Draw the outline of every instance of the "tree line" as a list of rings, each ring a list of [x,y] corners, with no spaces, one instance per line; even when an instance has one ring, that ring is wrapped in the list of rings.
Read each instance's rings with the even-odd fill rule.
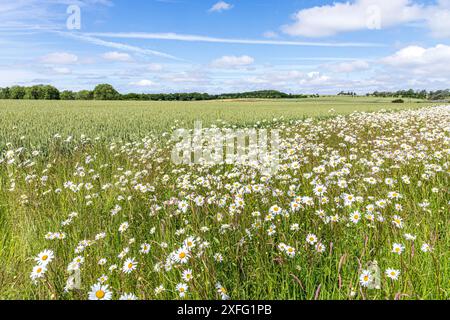
[[[372,93],[367,94],[367,96],[381,97],[398,98],[424,99],[433,100],[445,100],[450,98],[450,89],[444,90],[431,91],[423,90],[416,90],[410,89],[408,90],[401,90],[393,92],[385,91],[376,91]]]
[[[134,93],[121,94],[112,86],[108,84],[99,84],[92,90],[83,90],[76,92],[68,90],[60,91],[55,87],[50,85],[20,86],[16,86],[0,88],[0,99],[18,99],[41,100],[122,100],[145,101],[190,101],[205,100],[228,99],[256,98],[267,99],[282,99],[315,97],[318,95],[307,95],[289,94],[274,90],[266,90],[238,93],[230,93],[214,95],[206,93],[162,93],[158,94]]]

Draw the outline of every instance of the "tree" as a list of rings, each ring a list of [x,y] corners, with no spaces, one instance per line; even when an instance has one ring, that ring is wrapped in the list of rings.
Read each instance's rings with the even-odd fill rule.
[[[25,88],[20,86],[14,86],[10,88],[10,99],[23,99],[25,95]]]
[[[43,95],[42,99],[49,100],[59,100],[60,98],[60,93],[58,89],[53,86],[49,85],[46,85],[42,87]]]
[[[116,100],[120,98],[120,94],[114,89],[114,87],[108,84],[100,84],[95,87],[93,94],[94,94],[94,99],[97,100]]]
[[[69,90],[65,90],[60,93],[60,99],[63,100],[75,100],[76,96],[77,95],[73,92]]]
[[[10,99],[10,90],[7,86],[6,88],[0,88],[0,99]]]
[[[23,90],[25,90],[25,94],[22,99],[35,100],[43,99],[44,94],[43,91],[43,86],[41,85],[34,85],[36,86],[27,87]]]
[[[76,100],[92,100],[94,99],[94,95],[92,91],[88,90],[82,90],[78,92],[75,95]]]

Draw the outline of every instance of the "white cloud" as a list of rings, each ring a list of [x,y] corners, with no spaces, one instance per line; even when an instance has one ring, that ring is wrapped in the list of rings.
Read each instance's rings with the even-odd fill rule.
[[[233,5],[228,3],[224,1],[220,1],[216,3],[209,9],[209,12],[220,12],[232,9],[233,7]]]
[[[71,74],[72,72],[69,68],[63,67],[55,67],[51,69],[53,70],[52,71],[58,74],[64,75]]]
[[[237,44],[260,45],[298,46],[327,47],[382,47],[382,44],[365,42],[320,42],[298,41],[275,40],[261,39],[244,39],[222,38],[199,35],[182,34],[174,33],[152,33],[121,32],[117,33],[88,33],[82,37],[92,37],[92,36],[112,38],[139,39],[166,40],[176,41],[197,42],[218,43]],[[101,41],[100,39],[96,39],[97,41]]]
[[[140,87],[151,87],[155,85],[155,83],[150,80],[142,79],[144,80],[141,80],[137,82],[131,82],[130,85],[132,85]]]
[[[31,70],[17,69],[13,69],[9,68],[3,69],[0,68],[0,87],[10,86],[20,84],[29,84],[35,79],[43,75]]]
[[[128,62],[132,60],[131,56],[127,53],[123,53],[115,51],[111,51],[113,52],[108,52],[103,54],[102,56],[105,60],[121,62]]]
[[[144,49],[139,47],[121,43],[106,41],[87,35],[76,33],[60,32],[56,32],[60,35],[76,39],[96,45],[112,48],[120,50],[127,51],[135,53],[142,55],[151,56],[156,56],[170,59],[179,61],[182,60],[172,55],[168,54],[158,51],[148,49]]]
[[[433,11],[429,14],[428,25],[431,31],[432,36],[439,38],[446,38],[450,37],[450,0],[440,0],[440,6],[435,10],[430,10]]]
[[[191,71],[186,71],[170,73],[163,73],[159,76],[159,80],[169,82],[167,83],[171,85],[180,83],[184,85],[186,84],[207,85],[209,84],[211,80],[207,74],[200,70],[193,70]]]
[[[437,75],[444,75],[449,79],[450,65],[448,62],[450,59],[450,46],[439,44],[434,47],[426,48],[418,46],[408,46],[398,51],[392,55],[382,59],[381,62],[388,66],[399,69],[406,73],[410,73],[418,75],[428,75],[432,76]]]
[[[161,64],[151,63],[152,64],[148,64],[146,68],[149,71],[154,72],[158,72],[163,70],[163,66]]]
[[[211,66],[215,68],[240,68],[247,67],[254,63],[254,58],[247,55],[242,55],[244,56],[223,56],[211,62]]]
[[[76,55],[64,52],[55,52],[46,55],[40,58],[40,62],[47,64],[72,64],[77,62],[78,61],[78,57]]]
[[[344,62],[333,64],[327,65],[326,67],[330,70],[337,73],[348,73],[361,71],[368,70],[370,66],[368,62],[363,60],[353,60],[355,61]]]
[[[338,2],[331,5],[318,6],[298,11],[294,16],[295,23],[283,26],[282,29],[285,33],[295,36],[317,37],[330,36],[343,32],[355,31],[359,30],[384,28],[404,23],[423,19],[422,6],[414,4],[409,0],[358,0],[351,2]]]
[[[276,38],[279,36],[276,32],[272,31],[267,31],[263,33],[263,37],[271,39]]]

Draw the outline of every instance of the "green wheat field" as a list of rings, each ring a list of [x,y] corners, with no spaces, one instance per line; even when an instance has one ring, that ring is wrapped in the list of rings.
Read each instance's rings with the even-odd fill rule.
[[[294,100],[231,100],[202,102],[52,101],[0,100],[0,299],[214,299],[318,299],[450,299],[450,180],[450,107],[417,100],[394,105],[390,99],[344,97],[322,97]],[[192,129],[196,120],[201,120],[204,128],[237,129],[253,128],[280,131],[280,163],[276,173],[262,173],[254,163],[176,164],[170,159],[174,146],[171,135],[178,128]],[[207,138],[199,144],[208,144]]]

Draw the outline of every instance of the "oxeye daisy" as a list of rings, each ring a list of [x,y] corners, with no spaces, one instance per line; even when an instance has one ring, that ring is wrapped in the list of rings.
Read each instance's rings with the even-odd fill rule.
[[[391,269],[387,269],[385,272],[386,276],[391,279],[394,280],[398,280],[399,274],[400,276],[400,272],[399,270]]]
[[[276,232],[276,226],[272,224],[267,230],[267,234],[270,236],[274,235]]]
[[[53,251],[49,250],[45,250],[38,254],[38,255],[34,260],[40,265],[46,265],[52,261],[54,257],[54,255]]]
[[[399,255],[403,252],[405,248],[402,244],[394,243],[393,245],[392,252]]]
[[[108,289],[108,285],[105,285],[98,283],[92,286],[88,296],[89,301],[90,300],[111,300],[112,298],[112,292]]]
[[[400,229],[403,228],[403,221],[401,217],[397,215],[394,215],[393,217],[392,224],[396,227]]]
[[[144,243],[141,245],[140,252],[140,253],[144,254],[148,254],[150,250],[150,245],[148,243]]]
[[[103,283],[107,282],[108,278],[109,277],[105,275],[101,275],[103,276],[99,277],[97,281],[98,281],[98,282],[103,284]]]
[[[188,289],[188,285],[184,283],[178,283],[176,287],[177,292],[178,290],[179,295],[181,298],[185,297],[186,294]]]
[[[368,287],[372,281],[373,278],[369,270],[363,270],[360,276],[359,280],[362,287]]]
[[[221,295],[221,299],[224,300],[228,300],[231,298],[227,295],[227,291],[225,287],[224,287],[219,283],[217,283],[216,286],[217,292]]]
[[[270,213],[274,215],[277,215],[282,213],[282,209],[277,205],[273,205],[275,206],[272,206],[269,210]]]
[[[421,247],[421,251],[425,253],[432,251],[432,249],[430,245],[426,243],[423,243]]]
[[[354,222],[352,223],[357,224],[359,221],[361,217],[361,213],[357,210],[352,213],[351,213],[349,218],[351,222]]]
[[[129,258],[127,259],[126,259],[123,265],[122,270],[125,273],[130,273],[134,270],[136,269],[138,263],[133,259],[135,258]]]
[[[314,245],[318,240],[317,241],[317,236],[313,234],[308,234],[306,238],[307,243],[311,244],[309,245]]]
[[[324,252],[326,248],[325,245],[321,243],[317,243],[315,247],[317,252],[319,253],[323,253]]]
[[[187,282],[188,282],[192,279],[193,275],[192,274],[192,270],[190,269],[186,269],[188,270],[184,270],[182,274],[182,279]]]
[[[184,248],[180,248],[175,252],[174,259],[177,263],[181,263],[184,264],[188,262],[190,255],[189,251],[188,250]]]
[[[314,189],[314,192],[316,196],[319,196],[324,194],[325,192],[326,194],[327,188],[325,186],[321,185],[317,185]]]
[[[138,300],[138,297],[132,293],[126,293],[122,294],[119,298],[119,300]]]
[[[161,285],[159,286],[154,289],[154,293],[157,295],[158,295],[165,291],[165,289],[163,285]]]
[[[286,254],[290,257],[294,257],[296,252],[295,250],[296,249],[290,246],[287,246],[285,250]]]
[[[194,237],[188,237],[183,243],[183,244],[189,251],[193,248],[194,248],[196,244],[196,239],[195,241]]]
[[[119,231],[120,233],[124,233],[129,227],[129,226],[128,222],[126,222],[122,223],[119,227]]]
[[[47,270],[45,265],[38,265],[34,267],[33,268],[33,269],[30,276],[32,280],[36,280],[38,278],[42,278]]]
[[[187,213],[186,212],[189,206],[187,202],[183,200],[184,201],[179,202],[178,206],[179,210],[183,212],[183,213]]]

